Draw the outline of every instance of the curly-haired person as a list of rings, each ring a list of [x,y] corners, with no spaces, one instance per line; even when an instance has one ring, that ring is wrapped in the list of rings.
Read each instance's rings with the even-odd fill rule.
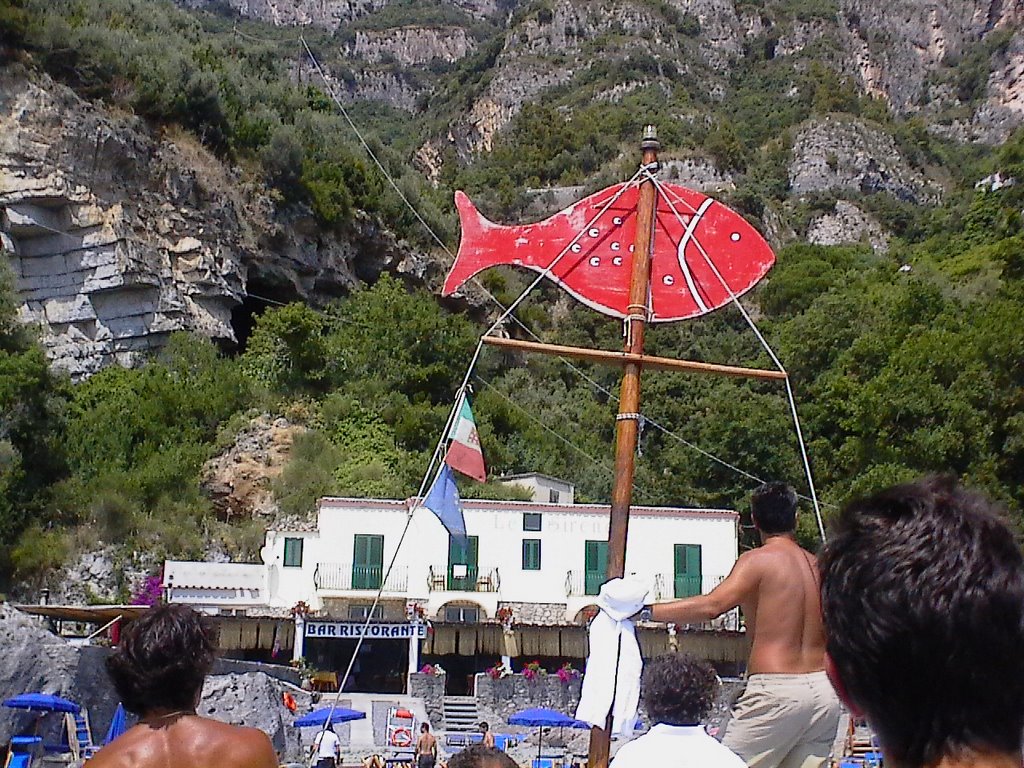
[[[474,744],[451,756],[446,768],[519,768],[513,759],[507,754],[501,750],[481,744]]]
[[[127,626],[115,652],[107,661],[108,672],[126,709],[140,716],[139,723],[99,751],[86,765],[91,768],[277,768],[277,757],[268,736],[259,729],[235,726],[198,716],[196,712],[205,678],[212,665],[215,648],[210,627],[194,610],[182,605],[166,605],[151,609]]]
[[[745,761],[708,734],[702,724],[715,702],[719,685],[716,674],[710,665],[686,653],[667,653],[648,663],[643,673],[641,693],[644,708],[653,725],[647,733],[619,748],[612,763],[613,768],[649,768],[653,766],[668,768],[746,768]]]
[[[822,598],[829,677],[852,712],[864,715],[878,735],[886,765],[901,768],[1020,768],[1024,717],[1024,559],[1015,533],[998,507],[982,495],[959,486],[949,477],[930,477],[914,483],[896,486],[850,503],[840,515],[821,558]]]

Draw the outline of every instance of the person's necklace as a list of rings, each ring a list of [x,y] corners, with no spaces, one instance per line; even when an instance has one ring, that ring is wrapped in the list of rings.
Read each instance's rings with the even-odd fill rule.
[[[196,715],[196,710],[177,710],[179,711],[174,711],[160,715],[148,716],[142,719],[144,722],[168,719],[179,716],[191,716]]]

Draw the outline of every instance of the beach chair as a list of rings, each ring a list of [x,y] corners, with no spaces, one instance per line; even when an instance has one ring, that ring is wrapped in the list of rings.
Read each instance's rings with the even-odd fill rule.
[[[35,751],[41,743],[42,739],[38,736],[16,736],[11,739],[9,752],[4,764],[4,768],[30,768],[33,761],[33,755]]]

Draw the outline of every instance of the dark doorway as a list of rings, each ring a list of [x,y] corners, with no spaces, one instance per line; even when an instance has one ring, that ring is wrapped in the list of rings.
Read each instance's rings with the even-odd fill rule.
[[[364,640],[349,680],[344,690],[358,692],[403,693],[406,687],[406,675],[408,668],[408,640]],[[306,638],[304,646],[305,657],[310,665],[318,670],[335,671],[340,682],[358,642],[354,639]]]

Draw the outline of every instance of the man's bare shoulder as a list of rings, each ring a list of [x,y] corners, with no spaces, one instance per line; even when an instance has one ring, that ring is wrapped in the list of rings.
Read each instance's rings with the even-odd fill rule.
[[[260,729],[232,725],[204,718],[193,718],[187,723],[180,723],[167,728],[154,728],[144,725],[138,725],[103,749],[87,763],[88,768],[157,768],[200,765],[215,765],[227,768],[277,768],[277,757],[269,737]]]

